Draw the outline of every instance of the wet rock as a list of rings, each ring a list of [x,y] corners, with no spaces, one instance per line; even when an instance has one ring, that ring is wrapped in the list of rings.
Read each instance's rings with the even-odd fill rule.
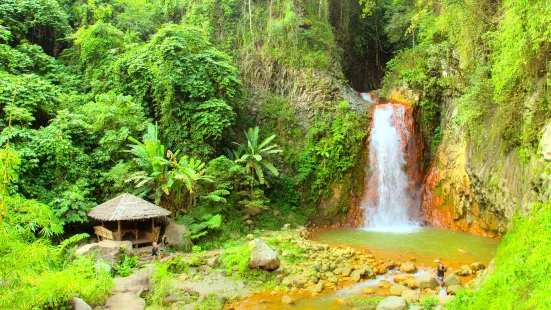
[[[396,263],[393,261],[391,260],[385,264],[386,268],[389,270],[391,270],[395,268],[396,267]]]
[[[475,262],[470,265],[470,269],[476,272],[477,271],[482,270],[486,268],[484,264],[480,262]]]
[[[282,283],[283,279],[283,275],[278,275],[274,278],[274,282],[277,284],[278,284]]]
[[[401,296],[403,291],[409,289],[405,286],[401,285],[393,285],[395,286],[390,287],[390,294],[394,296]]]
[[[336,285],[340,282],[339,281],[337,277],[333,276],[333,277],[328,278],[328,281]]]
[[[343,267],[342,271],[342,275],[346,277],[350,275],[352,271],[352,267],[348,265],[347,265]]]
[[[304,279],[300,278],[294,278],[293,281],[293,285],[298,288],[303,288],[305,286],[306,282]]]
[[[405,299],[407,303],[411,304],[416,303],[419,301],[419,294],[414,290],[407,289],[402,291],[401,296]]]
[[[277,255],[263,240],[259,239],[254,239],[251,243],[252,247],[251,248],[249,264],[250,268],[253,269],[259,267],[266,270],[274,270],[280,268],[280,261]]]
[[[116,293],[116,294],[107,299],[104,305],[106,309],[115,310],[143,310],[145,307],[145,301],[135,294],[131,293]]]
[[[376,273],[379,274],[386,274],[388,271],[386,267],[387,266],[382,265],[384,266],[381,266],[378,268]]]
[[[380,282],[379,280],[378,287],[383,288],[389,288],[393,286],[394,285],[390,282],[386,280],[381,280]]]
[[[405,283],[405,281],[410,278],[412,277],[408,275],[399,275],[395,277],[394,276],[393,281],[394,283],[399,284]]]
[[[80,298],[76,297],[74,297],[70,302],[70,303],[73,308],[73,310],[92,310],[91,306],[88,305],[85,301]]]
[[[454,274],[450,274],[444,278],[444,282],[446,286],[461,285],[461,280]]]
[[[375,290],[371,288],[363,288],[362,291],[362,293],[367,294],[371,294],[375,293]]]
[[[378,305],[376,309],[379,310],[405,310],[407,309],[407,305],[406,301],[403,297],[391,296],[382,300]]]
[[[361,277],[361,271],[359,270],[354,270],[350,275],[350,277],[353,281],[358,282],[360,281]]]
[[[431,276],[431,274],[427,272],[420,277],[415,280],[415,285],[420,288],[422,289],[427,288],[434,288],[438,286],[438,283],[435,278]]]
[[[324,284],[323,281],[319,281],[316,285],[312,287],[311,291],[312,293],[316,293],[318,294],[322,292],[324,288]]]
[[[287,277],[283,279],[282,282],[283,285],[288,287],[292,286],[293,282],[292,278],[288,277]]]
[[[467,276],[473,274],[473,272],[471,268],[469,266],[465,265],[461,267],[461,269],[455,272],[457,274],[455,275],[463,276]]]
[[[282,302],[285,304],[290,304],[294,303],[294,301],[290,296],[286,295],[282,297]]]
[[[339,267],[334,269],[334,273],[335,275],[339,275],[343,273],[342,272],[343,269]]]
[[[401,265],[401,271],[407,273],[413,273],[417,272],[418,269],[416,265],[411,262],[406,262]]]
[[[408,288],[412,289],[416,289],[417,287],[417,285],[415,283],[415,279],[413,278],[409,278],[404,281],[404,286],[405,284]]]

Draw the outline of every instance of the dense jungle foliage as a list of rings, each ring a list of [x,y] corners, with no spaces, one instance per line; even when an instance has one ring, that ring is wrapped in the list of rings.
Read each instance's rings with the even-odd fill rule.
[[[279,229],[285,223],[301,224],[318,219],[342,220],[349,206],[341,201],[329,211],[319,207],[339,187],[353,194],[359,189],[351,185],[363,161],[362,147],[366,137],[366,117],[340,96],[340,89],[348,83],[363,91],[378,87],[388,59],[387,70],[382,83],[384,93],[398,86],[413,89],[420,95],[418,110],[422,112],[424,133],[433,152],[442,137],[441,101],[450,96],[458,105],[456,121],[476,142],[500,140],[503,151],[516,149],[521,159],[536,152],[541,127],[549,116],[551,53],[551,6],[546,0],[504,1],[440,0],[341,0],[0,0],[0,196],[0,245],[0,308],[26,309],[63,307],[76,294],[94,306],[102,303],[112,288],[112,273],[88,258],[75,258],[69,249],[89,235],[79,233],[91,222],[86,214],[92,207],[125,191],[139,195],[172,211],[176,220],[192,228],[191,237],[200,249],[216,248],[234,236],[262,229]],[[460,296],[458,308],[481,308],[489,304],[507,308],[518,301],[530,309],[543,298],[549,254],[537,252],[544,260],[537,265],[532,249],[539,249],[549,223],[545,211],[517,221],[497,256],[496,275],[477,293]],[[511,261],[515,250],[532,267],[533,277],[521,277],[519,260]],[[533,223],[541,232],[516,248]],[[245,224],[242,217],[254,215],[254,225]],[[520,289],[511,291],[505,283],[512,283]],[[154,280],[162,284],[162,269]]]
[[[88,226],[87,212],[94,206],[123,192],[134,193],[171,210],[177,221],[188,225],[192,230],[190,237],[204,249],[216,247],[239,234],[245,234],[256,229],[280,229],[284,223],[302,224],[316,214],[319,201],[330,194],[333,183],[343,179],[362,158],[361,150],[365,135],[365,117],[356,112],[336,93],[329,90],[322,94],[324,100],[308,108],[307,115],[298,113],[290,98],[288,85],[277,85],[268,73],[259,73],[254,70],[276,66],[305,78],[301,83],[315,84],[314,75],[321,74],[336,91],[344,81],[338,65],[341,56],[329,20],[329,1],[245,1],[231,0],[177,1],[110,0],[106,1],[0,0],[0,121],[2,220],[2,280],[0,308],[15,306],[19,309],[60,307],[77,294],[92,304],[100,304],[107,295],[112,284],[109,272],[98,272],[91,260],[72,258],[69,249],[87,234],[64,239]],[[255,216],[253,225],[245,224],[241,219],[248,214]],[[345,216],[346,207],[336,210]]]

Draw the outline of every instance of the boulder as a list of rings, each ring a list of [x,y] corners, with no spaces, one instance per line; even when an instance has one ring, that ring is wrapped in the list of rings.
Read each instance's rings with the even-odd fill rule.
[[[403,291],[409,289],[405,286],[401,285],[395,285],[391,287],[390,288],[390,294],[394,296],[401,296],[401,295]]]
[[[286,295],[282,297],[282,302],[285,304],[292,304],[294,301],[290,296]]]
[[[416,265],[411,262],[406,262],[401,265],[401,271],[407,273],[413,273],[417,272],[418,269]]]
[[[342,269],[342,275],[345,276],[350,276],[350,275],[352,271],[352,267],[349,265],[345,265]]]
[[[378,305],[376,309],[379,310],[404,310],[408,309],[408,307],[406,301],[403,297],[391,296],[382,300]]]
[[[359,270],[354,270],[350,275],[350,277],[353,281],[358,282],[360,281],[361,277],[361,271]]]
[[[169,221],[169,223],[166,228],[165,233],[167,236],[167,240],[170,246],[181,249],[185,246],[191,245],[192,243],[189,237],[184,236],[184,234],[189,233],[189,229],[184,225],[178,224],[173,221]]]
[[[284,230],[290,230],[291,228],[291,224],[284,224],[283,228],[281,229]]]
[[[125,293],[129,292],[137,295],[141,295],[141,293],[150,289],[150,279],[152,275],[155,271],[155,267],[151,267],[142,269],[137,272],[126,277],[114,279],[115,287],[115,292],[121,293]]]
[[[107,262],[112,265],[117,265],[120,261],[121,250],[123,247],[126,254],[132,254],[132,243],[129,241],[122,241],[104,240],[97,243],[87,244],[80,247],[76,250],[75,255],[93,255],[94,253],[98,253],[99,257]]]
[[[470,265],[470,269],[471,269],[476,272],[477,271],[482,270],[486,268],[484,264],[480,262],[475,262]]]
[[[401,296],[405,299],[407,303],[412,304],[417,303],[419,300],[419,292],[418,294],[415,290],[407,289],[405,290],[403,290]]]
[[[212,268],[216,268],[219,267],[220,263],[219,262],[219,257],[217,256],[215,256],[208,259],[207,260],[207,265]]]
[[[319,281],[317,284],[312,287],[311,292],[314,293],[318,293],[318,294],[322,292],[324,288],[324,283],[323,281]]]
[[[381,280],[380,282],[379,280],[378,287],[383,288],[389,288],[393,286],[394,285],[390,282],[386,280]]]
[[[420,277],[415,280],[415,285],[420,288],[422,289],[429,288],[434,288],[438,286],[438,283],[435,278],[431,276],[431,274],[427,272]]]
[[[116,294],[107,299],[104,305],[106,309],[113,310],[143,310],[146,304],[144,300],[135,294],[131,293],[116,293]]]
[[[450,274],[444,278],[444,282],[446,286],[461,285],[461,280],[454,274]]]
[[[88,305],[85,301],[80,298],[76,297],[75,297],[70,301],[71,307],[72,305],[73,310],[92,310],[92,307]]]
[[[252,269],[260,267],[265,270],[273,270],[278,269],[280,265],[280,261],[278,257],[276,252],[271,249],[263,240],[257,238],[250,242],[250,256],[249,265]]]

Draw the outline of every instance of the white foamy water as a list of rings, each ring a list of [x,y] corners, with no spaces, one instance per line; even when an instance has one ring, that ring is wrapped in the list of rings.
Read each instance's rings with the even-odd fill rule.
[[[373,123],[371,131],[369,148],[370,168],[366,193],[361,206],[364,213],[364,229],[378,232],[407,233],[419,230],[418,223],[412,217],[413,212],[409,209],[418,205],[409,189],[412,182],[406,172],[407,159],[403,147],[403,135],[407,140],[411,134],[405,123],[405,110],[403,106],[386,104],[378,106],[374,111]],[[400,129],[404,131],[402,136]]]
[[[372,103],[375,102],[375,99],[374,99],[372,94],[370,93],[361,93],[361,95],[362,99]]]

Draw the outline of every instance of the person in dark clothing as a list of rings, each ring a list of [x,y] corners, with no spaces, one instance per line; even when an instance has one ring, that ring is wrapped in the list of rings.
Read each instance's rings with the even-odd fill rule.
[[[436,259],[435,262],[437,263],[436,274],[436,279],[440,286],[442,287],[444,284],[444,275],[447,270],[447,267],[443,264],[441,264],[439,259]]]
[[[157,244],[157,242],[153,242],[152,245],[152,251],[153,263],[158,256],[159,254],[159,248]]]
[[[166,250],[166,249],[169,244],[166,233],[164,234],[161,240],[161,249],[162,257],[164,257]]]

